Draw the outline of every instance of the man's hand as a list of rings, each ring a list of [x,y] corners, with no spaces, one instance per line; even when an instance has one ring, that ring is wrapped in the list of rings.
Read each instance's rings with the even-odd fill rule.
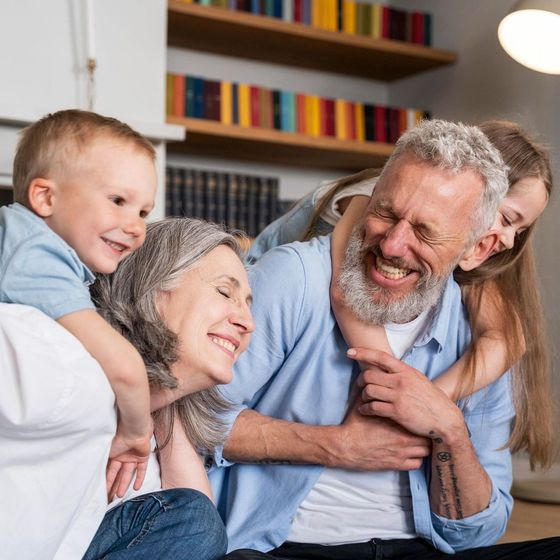
[[[378,470],[412,470],[420,467],[423,459],[431,453],[431,442],[426,438],[416,436],[389,419],[368,417],[359,413],[358,408],[361,402],[357,402],[350,410],[344,422],[340,427],[340,449],[329,466],[373,471]]]
[[[447,396],[444,392],[417,370],[388,354],[380,351],[356,348],[348,356],[352,358],[367,363],[368,367],[361,374],[358,380],[363,403],[359,408],[360,414],[388,418],[415,434],[433,439],[437,437],[442,437],[450,432],[465,430],[463,416],[460,410]]]

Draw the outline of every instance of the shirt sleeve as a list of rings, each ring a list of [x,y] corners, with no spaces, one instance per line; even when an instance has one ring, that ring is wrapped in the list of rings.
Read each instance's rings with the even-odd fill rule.
[[[248,254],[248,261],[252,263],[256,262],[265,253],[271,249],[278,246],[301,240],[306,231],[314,211],[313,197],[315,193],[310,193],[299,201],[285,214],[267,226],[255,239]]]
[[[65,248],[54,243],[50,236],[35,235],[19,245],[6,263],[0,283],[0,295],[3,302],[16,303],[33,306],[55,320],[67,314],[84,309],[94,309],[85,280],[85,268],[78,258]]]
[[[514,413],[509,394],[508,375],[504,375],[487,391],[481,391],[473,397],[473,402],[466,405],[465,416],[471,435],[471,440],[481,464],[492,481],[492,491],[488,507],[477,514],[458,520],[447,519],[432,512],[432,523],[436,532],[456,551],[495,544],[505,531],[513,506],[513,500],[510,492],[512,481],[511,455],[508,448],[503,448],[509,437]]]
[[[224,396],[234,407],[224,418],[230,432],[238,415],[247,408],[254,407],[271,379],[277,374],[294,344],[301,320],[307,286],[305,271],[300,256],[291,245],[274,248],[251,268],[249,274],[254,300],[252,311],[257,328],[253,334],[248,349],[241,355],[234,368],[234,377],[232,383],[218,387]],[[223,448],[218,448],[214,456],[215,464],[221,466],[230,464],[222,456]],[[278,270],[282,270],[282,274],[278,274]]]

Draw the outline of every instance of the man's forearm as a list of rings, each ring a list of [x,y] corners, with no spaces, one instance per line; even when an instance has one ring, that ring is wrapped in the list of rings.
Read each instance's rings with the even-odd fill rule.
[[[430,487],[430,501],[432,510],[436,513],[449,519],[461,519],[483,511],[489,504],[492,488],[491,482],[486,472],[479,462],[465,428],[451,435],[440,434],[433,438],[432,465],[432,477]]]
[[[245,410],[238,417],[224,448],[224,457],[231,461],[244,463],[295,464],[315,464],[328,465],[333,462],[333,452],[337,446],[336,442],[337,436],[335,426],[313,426],[271,418],[252,410]]]
[[[322,426],[308,425],[271,418],[252,410],[246,410],[239,415],[225,446],[223,456],[233,462],[304,464],[313,464],[358,470],[410,470],[419,468],[424,457],[429,454],[429,443],[427,439],[412,434],[390,421],[384,419],[363,417],[353,407],[342,424],[334,426]]]

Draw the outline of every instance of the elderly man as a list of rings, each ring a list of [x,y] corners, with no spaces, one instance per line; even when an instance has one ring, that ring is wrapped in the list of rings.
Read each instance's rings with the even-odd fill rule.
[[[506,173],[499,154],[477,128],[432,120],[403,135],[379,179],[364,220],[351,239],[340,281],[348,306],[363,320],[388,325],[388,335],[403,361],[373,350],[362,349],[350,357],[383,366],[367,373],[399,403],[385,411],[387,418],[361,416],[353,403],[357,366],[346,356],[346,346],[330,308],[329,291],[331,268],[329,236],[280,247],[266,254],[253,269],[251,281],[255,297],[254,314],[258,328],[247,354],[239,360],[234,382],[223,391],[235,404],[230,436],[211,476],[218,504],[228,530],[231,549],[257,549],[232,553],[230,558],[396,558],[442,558],[457,551],[483,546],[464,558],[536,558],[555,543],[538,543],[506,551],[520,556],[496,556],[493,544],[505,529],[512,505],[510,453],[503,446],[508,438],[513,412],[506,375],[470,400],[462,411],[429,381],[453,364],[468,346],[470,333],[460,294],[450,272],[457,266],[471,267],[488,247],[481,237],[489,227],[507,187]]]

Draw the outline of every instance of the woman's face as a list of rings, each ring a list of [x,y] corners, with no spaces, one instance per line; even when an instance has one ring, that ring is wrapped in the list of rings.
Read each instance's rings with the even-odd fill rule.
[[[501,204],[494,223],[491,229],[499,233],[499,241],[490,256],[513,247],[516,237],[534,223],[544,210],[548,202],[548,194],[542,179],[535,177],[525,177],[510,187],[507,195]]]
[[[233,250],[226,246],[218,246],[200,260],[197,266],[185,272],[179,287],[172,291],[162,293],[158,305],[159,311],[168,328],[177,334],[180,340],[179,357],[172,370],[185,392],[193,392],[218,384],[229,383],[232,378],[232,367],[238,356],[246,349],[255,326],[250,309],[252,299],[246,272],[241,262]]]

